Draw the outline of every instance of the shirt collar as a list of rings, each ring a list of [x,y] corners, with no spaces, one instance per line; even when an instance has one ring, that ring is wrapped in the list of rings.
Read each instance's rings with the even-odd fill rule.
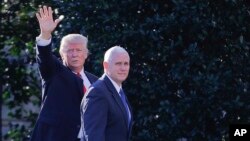
[[[119,95],[119,92],[122,87],[123,86],[119,86],[115,81],[110,78],[112,77],[109,77],[106,73],[106,75],[110,80],[113,85],[118,93]]]
[[[84,74],[84,68],[81,68],[83,69],[79,72],[82,77]],[[71,71],[76,74],[78,73],[73,71]]]

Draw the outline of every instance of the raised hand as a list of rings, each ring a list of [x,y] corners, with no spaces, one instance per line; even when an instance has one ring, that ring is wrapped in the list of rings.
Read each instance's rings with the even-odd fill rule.
[[[36,16],[38,20],[40,28],[40,32],[41,32],[40,34],[41,38],[46,39],[47,39],[51,38],[51,34],[57,26],[60,21],[62,20],[61,18],[54,20],[52,15],[53,11],[52,11],[51,7],[43,6],[44,7],[40,8],[38,13],[36,13]]]

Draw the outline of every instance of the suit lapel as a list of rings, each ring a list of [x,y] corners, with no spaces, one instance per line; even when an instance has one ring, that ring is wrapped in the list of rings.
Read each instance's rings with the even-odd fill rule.
[[[85,74],[91,84],[95,82],[94,78],[93,80],[90,74],[88,72],[84,71]]]
[[[74,77],[77,84],[78,89],[80,96],[79,94],[80,100],[82,100],[83,94],[82,87],[83,89],[83,80],[80,78],[70,70],[71,69],[67,67],[68,69],[68,70],[72,76],[73,77]]]
[[[83,86],[83,80],[77,76],[77,75],[73,73],[69,67],[65,67],[69,70],[66,71],[68,71],[71,76],[72,74],[72,77],[74,77],[76,81],[77,85],[77,87],[80,89],[78,89],[82,96],[83,94],[82,88]]]
[[[120,97],[119,96],[119,95],[116,90],[112,83],[106,75],[103,75],[102,77],[108,89],[111,91],[112,95],[116,102],[119,106],[119,107],[123,114],[123,118],[126,126],[127,128],[128,123],[127,112],[124,106]]]

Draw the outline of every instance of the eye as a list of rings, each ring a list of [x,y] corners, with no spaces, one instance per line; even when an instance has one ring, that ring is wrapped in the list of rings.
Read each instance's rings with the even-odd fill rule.
[[[68,53],[72,53],[74,51],[72,49],[68,49],[67,52]]]
[[[129,64],[129,62],[125,62],[124,65],[128,66]]]
[[[118,65],[122,65],[122,63],[120,62],[118,62],[114,64]]]
[[[76,49],[77,52],[82,52],[82,49]]]

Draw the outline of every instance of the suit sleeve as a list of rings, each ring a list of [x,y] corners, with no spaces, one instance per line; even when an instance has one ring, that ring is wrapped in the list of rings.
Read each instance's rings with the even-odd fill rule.
[[[47,81],[55,74],[59,71],[62,66],[62,65],[59,61],[52,53],[51,48],[51,44],[50,44],[46,46],[36,46],[37,52],[36,56],[39,68],[39,71],[43,80]]]
[[[94,89],[90,90],[85,99],[85,96],[84,98],[83,115],[83,125],[84,139],[87,141],[105,141],[105,128],[107,124],[108,110],[108,104],[106,99],[104,95],[103,96],[103,91],[101,91],[97,89]]]

